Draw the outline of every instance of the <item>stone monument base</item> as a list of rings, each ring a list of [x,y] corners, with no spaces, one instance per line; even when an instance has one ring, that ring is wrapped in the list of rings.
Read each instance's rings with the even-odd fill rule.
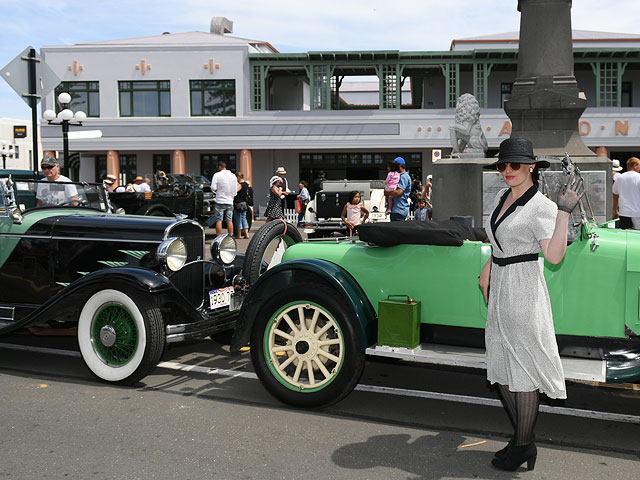
[[[495,171],[483,169],[483,166],[496,162],[496,158],[457,159],[451,158],[433,164],[433,187],[432,200],[434,220],[447,220],[454,216],[473,216],[475,227],[482,227],[484,218],[489,215],[497,192],[507,187],[499,173]],[[612,181],[611,162],[607,157],[571,157],[585,177],[585,186],[597,223],[612,218]],[[565,182],[566,176],[562,174],[561,157],[551,158],[545,157],[551,164],[550,168],[542,170],[541,190],[553,200],[556,200],[558,188]],[[575,210],[573,216],[575,221],[579,221],[579,212]]]

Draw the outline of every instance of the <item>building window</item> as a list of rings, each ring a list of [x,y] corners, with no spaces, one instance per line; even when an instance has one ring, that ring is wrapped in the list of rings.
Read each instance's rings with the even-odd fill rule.
[[[201,154],[200,159],[200,174],[210,179],[212,178],[213,174],[217,172],[217,165],[219,161],[224,161],[226,164],[226,168],[234,172],[236,171],[236,154]]]
[[[126,154],[120,154],[120,170],[121,184],[126,185],[133,182],[138,175],[137,166],[137,159],[136,155]]]
[[[153,173],[155,174],[160,170],[166,173],[171,173],[170,154],[153,154]]]
[[[120,112],[120,117],[148,117],[171,116],[170,97],[170,81],[119,81],[119,90]]]
[[[191,116],[236,116],[236,99],[235,80],[190,80],[191,96]]]
[[[71,96],[71,100],[69,107],[73,112],[82,111],[86,113],[88,117],[100,117],[99,92],[99,82],[61,82],[55,90],[56,102],[56,113],[58,113],[63,109],[57,100],[57,96],[63,92],[68,92]]]
[[[331,153],[303,153],[299,154],[300,166],[300,179],[304,179],[310,183],[316,178],[319,170],[325,171],[327,179],[352,179],[385,180],[387,173],[387,162],[399,156],[405,159],[409,173],[412,177],[418,179],[422,179],[422,152],[368,152]]]
[[[95,155],[95,180],[98,181],[105,178],[107,173],[107,165],[106,155]]]
[[[632,82],[622,82],[621,87],[621,107],[632,107]]]
[[[504,107],[504,105],[505,101],[510,99],[513,86],[513,83],[501,83],[501,106]]]

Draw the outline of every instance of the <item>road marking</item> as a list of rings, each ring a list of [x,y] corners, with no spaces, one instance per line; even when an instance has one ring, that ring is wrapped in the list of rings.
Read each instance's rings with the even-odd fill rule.
[[[498,399],[425,391],[359,384],[354,389],[358,391],[427,399],[496,407],[503,407]],[[612,413],[606,412],[540,405],[540,411],[552,414],[617,422],[640,424],[640,416]],[[160,362],[157,367],[179,371],[200,373],[233,378],[242,378],[254,380],[259,379],[254,372],[241,372],[236,370],[215,368],[171,362]],[[81,357],[80,352],[39,347],[0,343],[0,348],[22,351],[27,351],[73,357]]]

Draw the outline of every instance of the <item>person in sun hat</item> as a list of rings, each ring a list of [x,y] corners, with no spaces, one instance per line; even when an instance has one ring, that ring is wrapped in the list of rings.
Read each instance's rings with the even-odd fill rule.
[[[142,176],[137,176],[134,181],[134,190],[140,192],[150,192],[151,190],[150,185],[145,182]]]
[[[284,215],[282,207],[282,198],[284,197],[283,190],[283,186],[282,177],[275,175],[269,179],[269,198],[265,213],[266,221],[268,222],[272,220],[284,218]]]
[[[44,175],[37,187],[36,197],[38,206],[55,206],[75,201],[79,198],[76,186],[71,183],[71,179],[60,174],[60,165],[58,159],[50,155],[45,155],[41,162],[41,169]],[[54,186],[42,182],[59,182],[68,183],[64,185]]]
[[[613,159],[612,162],[612,178],[614,182],[619,172],[623,170],[623,169],[620,165],[620,161],[617,159]]]
[[[286,196],[294,193],[288,186],[288,182],[285,176],[287,172],[283,166],[279,166],[274,173],[281,178],[282,182],[282,195],[284,195],[282,198],[282,206],[283,212],[286,207],[287,199],[286,201]]]
[[[116,176],[112,174],[107,174],[103,180],[103,183],[107,192],[112,192],[114,191],[114,187],[113,187],[117,180]]]
[[[524,462],[533,470],[537,456],[533,433],[539,407],[539,393],[543,392],[551,398],[566,398],[564,375],[556,341],[551,307],[543,271],[538,260],[541,250],[547,262],[558,264],[564,256],[567,244],[568,221],[584,190],[581,178],[573,177],[559,191],[557,204],[538,191],[538,170],[549,166],[548,161],[540,160],[534,155],[532,142],[524,138],[509,138],[501,143],[498,161],[483,168],[498,170],[508,187],[497,194],[492,212],[485,223],[485,228],[492,246],[492,256],[485,264],[478,279],[488,308],[485,334],[487,377],[490,383],[497,385],[499,395],[514,430],[509,445],[495,454],[492,464],[499,469],[515,470]]]

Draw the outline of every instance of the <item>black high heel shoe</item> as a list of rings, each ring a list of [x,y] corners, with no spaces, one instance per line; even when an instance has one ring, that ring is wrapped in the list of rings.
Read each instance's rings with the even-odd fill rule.
[[[502,470],[514,471],[525,462],[527,462],[527,469],[530,471],[534,469],[537,457],[537,449],[535,444],[533,442],[527,445],[521,446],[512,445],[502,458],[496,457],[491,462],[493,466]]]
[[[502,449],[496,452],[495,452],[494,456],[497,458],[504,458],[507,454],[508,449],[514,444],[514,439],[515,438],[511,437],[507,445]],[[535,435],[533,435],[532,442],[533,443],[535,443]]]
[[[510,440],[506,446],[500,450],[496,452],[495,452],[494,456],[501,459],[505,457],[506,457],[507,453],[509,449],[512,445],[513,443],[513,439],[510,439]]]

